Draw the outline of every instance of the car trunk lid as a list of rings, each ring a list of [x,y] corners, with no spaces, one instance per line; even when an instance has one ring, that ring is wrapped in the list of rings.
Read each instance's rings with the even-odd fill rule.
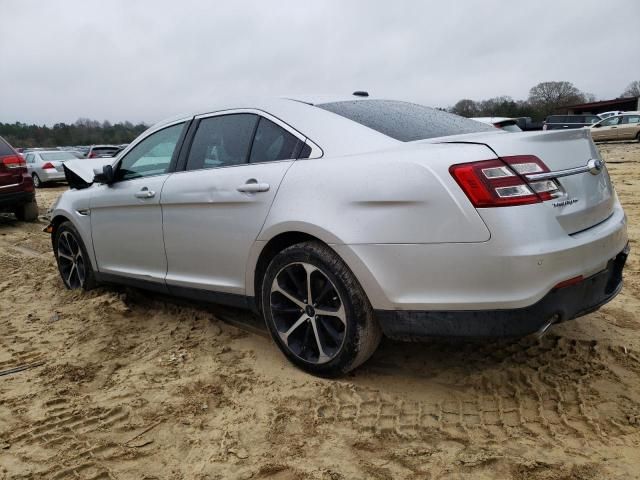
[[[613,212],[615,197],[606,167],[587,129],[534,132],[495,134],[473,134],[457,136],[451,141],[442,138],[433,140],[443,143],[481,143],[493,150],[498,157],[502,158],[526,155],[532,155],[538,158],[549,168],[550,172],[544,173],[522,175],[528,181],[549,179],[555,180],[560,187],[560,191],[544,204],[569,235],[588,229],[607,219]]]

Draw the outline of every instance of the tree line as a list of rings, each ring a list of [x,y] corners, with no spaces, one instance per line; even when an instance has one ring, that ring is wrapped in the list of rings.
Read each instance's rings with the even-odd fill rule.
[[[13,146],[22,148],[39,147],[73,146],[102,144],[121,144],[128,143],[149,127],[143,123],[135,124],[127,121],[113,124],[107,121],[101,122],[85,118],[81,118],[72,124],[57,123],[51,127],[44,125],[30,125],[18,122],[12,124],[8,123],[0,123],[0,135]]]
[[[0,122],[0,136],[4,137],[9,143],[17,147],[47,147],[104,144],[122,144],[130,142],[149,127],[142,123],[135,125],[128,121],[112,124],[108,121],[100,122],[85,118],[81,118],[72,124],[56,123],[53,127],[32,125],[17,122],[12,124]],[[448,111],[466,117],[530,117],[535,121],[543,120],[557,109],[567,105],[595,101],[595,95],[580,90],[570,82],[565,81],[541,82],[530,89],[528,98],[524,100],[515,100],[508,96],[500,96],[478,101],[467,99],[460,100]],[[630,83],[620,97],[640,96],[640,79]]]
[[[569,105],[596,101],[595,95],[580,90],[570,82],[564,81],[541,82],[530,89],[528,98],[524,100],[515,100],[508,96],[500,96],[478,101],[467,99],[462,99],[449,109],[452,113],[467,117],[530,117],[535,121],[541,121],[561,107]],[[630,83],[619,97],[627,97],[640,96],[640,79]]]

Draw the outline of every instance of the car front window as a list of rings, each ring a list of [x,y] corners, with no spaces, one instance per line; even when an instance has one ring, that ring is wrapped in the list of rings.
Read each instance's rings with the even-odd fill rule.
[[[181,123],[164,129],[154,133],[140,142],[123,157],[117,170],[116,176],[116,180],[125,180],[167,173],[169,169],[173,155],[182,133],[185,124]]]

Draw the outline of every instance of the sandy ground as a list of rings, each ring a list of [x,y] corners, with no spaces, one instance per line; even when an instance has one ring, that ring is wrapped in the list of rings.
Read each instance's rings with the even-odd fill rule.
[[[385,342],[367,365],[340,381],[314,379],[290,366],[263,332],[237,328],[222,320],[247,320],[246,315],[216,307],[192,305],[130,289],[101,288],[89,293],[65,291],[56,271],[48,236],[40,231],[44,224],[23,224],[7,216],[0,217],[0,372],[23,364],[34,368],[0,377],[0,478],[105,479],[437,479],[640,479],[640,245],[640,144],[600,145],[629,218],[632,250],[623,293],[603,309],[582,319],[554,327],[544,338],[478,344],[446,342],[411,344]],[[40,189],[40,205],[45,210],[64,187]]]

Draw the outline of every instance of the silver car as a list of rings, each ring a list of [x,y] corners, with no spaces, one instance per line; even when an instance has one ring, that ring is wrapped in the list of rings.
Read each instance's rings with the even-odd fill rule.
[[[276,344],[294,364],[316,375],[338,375],[357,367],[373,354],[382,336],[413,339],[434,336],[500,337],[544,332],[550,325],[584,315],[612,299],[622,288],[622,270],[628,253],[626,219],[603,162],[587,130],[506,133],[491,126],[412,103],[357,97],[315,97],[231,102],[157,124],[131,143],[117,159],[80,160],[67,164],[71,190],[64,193],[54,207],[49,228],[60,273],[66,287],[89,289],[102,282],[122,283],[174,295],[250,308],[261,314]]]
[[[39,188],[46,183],[66,180],[63,168],[64,162],[78,159],[73,153],[67,151],[51,150],[38,150],[36,151],[30,151],[25,154],[25,160],[27,165],[28,173],[32,176],[35,187]]]

